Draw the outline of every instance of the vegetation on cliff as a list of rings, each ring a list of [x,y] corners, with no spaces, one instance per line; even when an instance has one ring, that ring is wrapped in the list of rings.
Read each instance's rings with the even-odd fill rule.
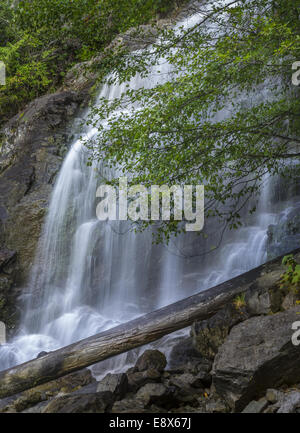
[[[174,0],[127,0],[123,2],[116,0],[64,0],[22,0],[18,1],[2,0],[0,6],[0,60],[6,64],[7,81],[6,86],[0,86],[0,122],[2,123],[24,108],[25,104],[46,92],[52,92],[60,85],[65,74],[75,63],[90,59],[95,55],[100,53],[106,45],[110,43],[115,36],[131,27],[147,22],[158,14],[164,14],[175,4]]]

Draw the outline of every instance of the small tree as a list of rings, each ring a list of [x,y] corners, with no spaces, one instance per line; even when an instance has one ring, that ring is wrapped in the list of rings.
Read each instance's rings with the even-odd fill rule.
[[[138,72],[144,77],[151,77],[153,66],[167,62],[171,65],[169,76],[149,89],[144,88],[136,90],[128,88],[115,100],[102,99],[100,107],[94,108],[90,121],[99,128],[99,135],[96,143],[87,143],[88,147],[93,148],[92,158],[96,158],[111,166],[118,166],[121,170],[132,174],[132,183],[143,184],[147,186],[167,184],[206,184],[206,216],[216,216],[234,229],[241,224],[240,210],[258,193],[265,174],[273,175],[294,176],[299,170],[300,104],[299,89],[292,85],[292,63],[300,58],[300,39],[299,0],[238,0],[226,1],[206,1],[197,23],[188,28],[158,30],[158,40],[143,53],[129,53],[124,50],[116,65],[113,78],[109,77],[110,82],[121,83],[130,79]],[[181,227],[175,220],[161,225],[162,234],[178,233]],[[292,158],[294,165],[286,164]],[[141,29],[136,32],[136,37],[142,33]]]

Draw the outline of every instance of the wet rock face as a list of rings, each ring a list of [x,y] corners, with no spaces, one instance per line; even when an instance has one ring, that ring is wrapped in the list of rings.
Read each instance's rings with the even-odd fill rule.
[[[7,268],[13,261],[16,257],[16,252],[14,251],[8,250],[7,248],[3,248],[5,249],[0,250],[0,272],[5,272],[5,268]]]
[[[224,342],[231,328],[238,323],[246,319],[248,315],[244,308],[238,309],[231,304],[229,304],[210,319],[201,321],[197,321],[192,325],[191,332],[194,348],[204,357],[208,359],[213,360],[219,348]]]
[[[17,115],[6,125],[2,132],[0,148],[0,275],[4,268],[10,279],[9,288],[4,289],[1,282],[0,299],[6,296],[5,302],[8,303],[8,296],[12,297],[13,305],[18,294],[16,287],[22,286],[25,282],[34,259],[37,245],[55,179],[72,136],[71,123],[86,95],[68,91],[64,91],[39,98],[28,105],[24,112]],[[0,320],[8,321],[3,317],[3,310],[0,303]],[[13,267],[11,264],[14,259]]]
[[[1,228],[1,240],[5,247],[17,252],[19,272],[19,281],[23,280],[33,259],[35,247],[40,233],[41,224],[47,209],[49,198],[56,175],[59,169],[71,134],[65,130],[67,123],[75,114],[82,99],[74,92],[64,92],[50,95],[40,98],[29,105],[22,115],[18,115],[9,122],[4,131],[5,135],[1,150],[0,164]]]
[[[283,255],[294,249],[299,248],[300,242],[300,202],[298,202],[293,205],[293,207],[284,212],[280,215],[279,222],[275,225],[270,225],[268,229],[268,238],[267,249],[268,259],[270,260],[281,255]]]
[[[8,249],[4,248],[0,250],[0,321],[4,322],[8,328],[13,328],[16,318],[17,318],[14,304],[15,300],[13,288],[13,280],[10,274],[12,272],[16,258],[16,252]]]
[[[287,311],[268,316],[253,317],[234,327],[215,357],[213,369],[213,384],[218,394],[223,397],[235,411],[243,410],[248,403],[255,398],[261,396],[269,387],[277,387],[285,384],[292,385],[300,381],[299,347],[293,345],[291,340],[292,334],[292,324],[299,319],[300,306]]]

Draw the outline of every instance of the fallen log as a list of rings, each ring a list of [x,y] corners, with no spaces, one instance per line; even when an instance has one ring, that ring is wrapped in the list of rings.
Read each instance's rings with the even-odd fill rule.
[[[7,370],[0,372],[0,399],[58,378],[119,354],[126,352],[134,348],[147,344],[175,331],[190,326],[194,321],[207,319],[213,315],[226,304],[231,301],[240,293],[247,291],[253,283],[258,284],[259,278],[264,285],[273,285],[277,277],[264,279],[265,274],[270,273],[274,267],[280,265],[281,259],[277,259],[212,288],[136,319],[70,345],[52,352],[42,357],[30,361]]]

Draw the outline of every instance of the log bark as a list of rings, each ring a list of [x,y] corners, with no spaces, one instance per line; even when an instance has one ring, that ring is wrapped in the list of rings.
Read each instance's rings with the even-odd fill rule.
[[[43,357],[35,359],[7,370],[0,373],[0,398],[6,397],[47,382],[135,348],[147,344],[175,331],[189,326],[196,320],[202,320],[207,319],[213,315],[226,304],[232,301],[237,294],[247,291],[253,283],[258,284],[259,279],[264,279],[264,275],[274,269],[274,265],[280,264],[280,258],[221,284],[213,288],[187,298],[134,320],[52,352]],[[273,284],[272,279],[268,278],[264,284]]]

